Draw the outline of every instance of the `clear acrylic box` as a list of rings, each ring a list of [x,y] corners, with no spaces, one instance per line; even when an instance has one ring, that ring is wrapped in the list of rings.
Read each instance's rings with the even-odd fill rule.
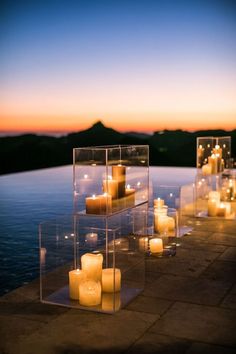
[[[197,137],[196,158],[196,164],[198,172],[199,173],[205,176],[217,174],[222,173],[226,169],[230,169],[231,153],[231,136],[226,136],[224,137]]]
[[[134,238],[134,234],[146,235],[148,203],[136,207],[121,211],[115,214],[107,215],[77,214],[60,217],[40,224],[39,232],[40,238],[40,298],[43,303],[59,305],[93,311],[113,313],[124,307],[144,289],[145,273],[144,253],[140,251]]]
[[[231,188],[225,189],[225,182],[222,182],[222,176],[202,176],[198,175],[196,178],[195,189],[195,215],[198,217],[223,218],[226,219],[235,219],[235,204],[233,200],[227,200],[226,196],[228,190],[230,195]],[[229,180],[227,184],[229,188],[229,186],[233,185],[233,180]]]
[[[78,148],[73,149],[73,172],[74,194],[74,209],[76,213],[107,215],[148,202],[149,178],[149,149],[148,145],[120,145],[118,146],[106,146]]]

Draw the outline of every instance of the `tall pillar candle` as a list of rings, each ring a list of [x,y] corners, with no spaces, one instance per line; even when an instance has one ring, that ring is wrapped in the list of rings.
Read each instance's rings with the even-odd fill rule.
[[[70,298],[74,300],[79,300],[79,287],[80,283],[84,281],[86,278],[86,272],[83,270],[77,269],[69,272],[69,290]]]
[[[161,199],[159,196],[156,200],[155,198],[153,202],[154,204],[154,208],[157,209],[155,208],[160,208],[164,206],[164,199]]]
[[[125,196],[125,192],[126,176],[126,167],[120,164],[112,166],[112,179],[116,180],[118,183],[118,198],[121,198]]]
[[[100,214],[107,214],[111,212],[112,206],[112,199],[111,195],[110,195],[106,193],[103,193],[105,194],[99,196],[100,198]]]
[[[90,253],[85,253],[81,258],[82,271],[83,270],[85,270],[87,275],[87,278],[96,281],[101,281],[102,275],[102,271],[103,255],[100,253],[96,254]]]

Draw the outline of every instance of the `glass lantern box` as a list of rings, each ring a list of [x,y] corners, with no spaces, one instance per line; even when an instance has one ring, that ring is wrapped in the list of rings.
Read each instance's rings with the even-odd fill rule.
[[[232,180],[226,181],[219,175],[213,176],[202,176],[198,175],[196,178],[195,189],[195,215],[198,217],[223,218],[226,219],[234,219],[236,210],[235,206],[234,199],[231,199],[233,194],[232,189],[229,187],[234,184]]]
[[[143,290],[145,277],[144,253],[139,251],[133,235],[146,234],[148,203],[141,205],[108,215],[78,214],[60,217],[40,224],[40,296],[43,303],[53,304],[99,312],[114,313],[127,304]]]
[[[230,169],[231,153],[231,136],[227,136],[223,137],[197,137],[196,158],[196,162],[198,173],[199,173],[205,176],[209,175],[213,175],[221,173],[226,169]]]
[[[149,167],[149,147],[146,145],[120,145],[116,146],[105,146],[81,148],[75,148],[73,151],[73,171],[74,193],[74,209],[76,213],[80,213],[94,215],[108,215],[124,209],[139,205],[148,201]]]

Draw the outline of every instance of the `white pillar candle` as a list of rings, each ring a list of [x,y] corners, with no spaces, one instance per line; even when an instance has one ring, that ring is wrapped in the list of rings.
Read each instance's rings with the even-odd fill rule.
[[[125,190],[126,172],[126,167],[120,164],[112,166],[112,179],[116,180],[118,183],[118,198],[121,198],[125,196]]]
[[[168,230],[169,217],[165,215],[159,215],[158,218],[157,232],[161,234],[165,234],[169,231]]]
[[[112,179],[112,176],[108,176],[108,179],[103,181],[103,191],[108,194],[111,195],[112,199],[117,199],[118,197],[118,181],[114,179]]]
[[[98,238],[98,234],[96,233],[92,233],[94,232],[86,234],[86,238],[85,236],[87,244],[87,245],[92,246],[96,246],[97,244]]]
[[[100,304],[101,302],[101,283],[96,281],[91,280],[87,280],[82,282],[81,282],[79,286],[79,301],[82,306],[95,306]]]
[[[159,238],[154,238],[149,241],[150,248],[150,252],[153,253],[159,253],[163,252],[163,240]]]
[[[86,279],[86,272],[82,270],[78,269],[77,269],[69,272],[69,290],[70,298],[74,300],[79,300],[79,287],[80,283]]]
[[[153,202],[154,204],[154,208],[162,208],[160,207],[164,206],[164,200],[159,197],[156,199],[155,198]]]
[[[87,278],[96,281],[101,281],[102,274],[102,270],[103,256],[101,253],[96,254],[90,253],[85,253],[81,258],[82,271],[83,270],[85,270],[87,275]]]
[[[165,215],[163,216],[166,216],[167,215],[168,207],[164,205],[160,208],[154,208],[154,231],[157,232],[158,232],[158,220],[159,216]]]
[[[220,202],[216,199],[211,198],[211,199],[208,200],[208,216],[216,216],[217,214],[218,207],[219,203]]]
[[[214,199],[218,201],[220,201],[220,192],[216,191],[210,191],[208,195],[209,199]]]
[[[125,192],[125,201],[126,207],[131,207],[135,205],[135,189],[130,187],[130,185],[127,185]]]
[[[121,299],[120,292],[116,293],[112,293],[114,294],[108,293],[103,293],[102,296],[102,310],[106,312],[106,311],[109,312],[117,311],[120,309],[121,303]]]
[[[116,292],[120,291],[121,285],[121,273],[120,269],[116,268],[107,268],[102,270],[102,291],[107,293]]]
[[[212,172],[212,168],[210,164],[206,164],[202,166],[202,174],[205,175],[210,175]]]

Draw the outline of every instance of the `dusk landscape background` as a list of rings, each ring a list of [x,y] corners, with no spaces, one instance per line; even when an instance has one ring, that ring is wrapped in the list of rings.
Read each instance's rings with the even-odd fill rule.
[[[204,135],[231,135],[233,139],[233,155],[235,151],[236,105],[236,41],[236,6],[234,1],[226,0],[186,1],[182,0],[132,1],[81,1],[43,0],[39,1],[21,0],[1,1],[0,42],[1,51],[0,64],[0,124],[1,172],[5,173],[70,163],[72,158],[71,149],[76,146],[124,143],[149,143],[151,148],[151,163],[158,165],[195,166],[195,138],[202,130]],[[142,135],[127,134],[135,131]],[[95,125],[100,120],[103,125]],[[116,131],[106,130],[104,126]]]

